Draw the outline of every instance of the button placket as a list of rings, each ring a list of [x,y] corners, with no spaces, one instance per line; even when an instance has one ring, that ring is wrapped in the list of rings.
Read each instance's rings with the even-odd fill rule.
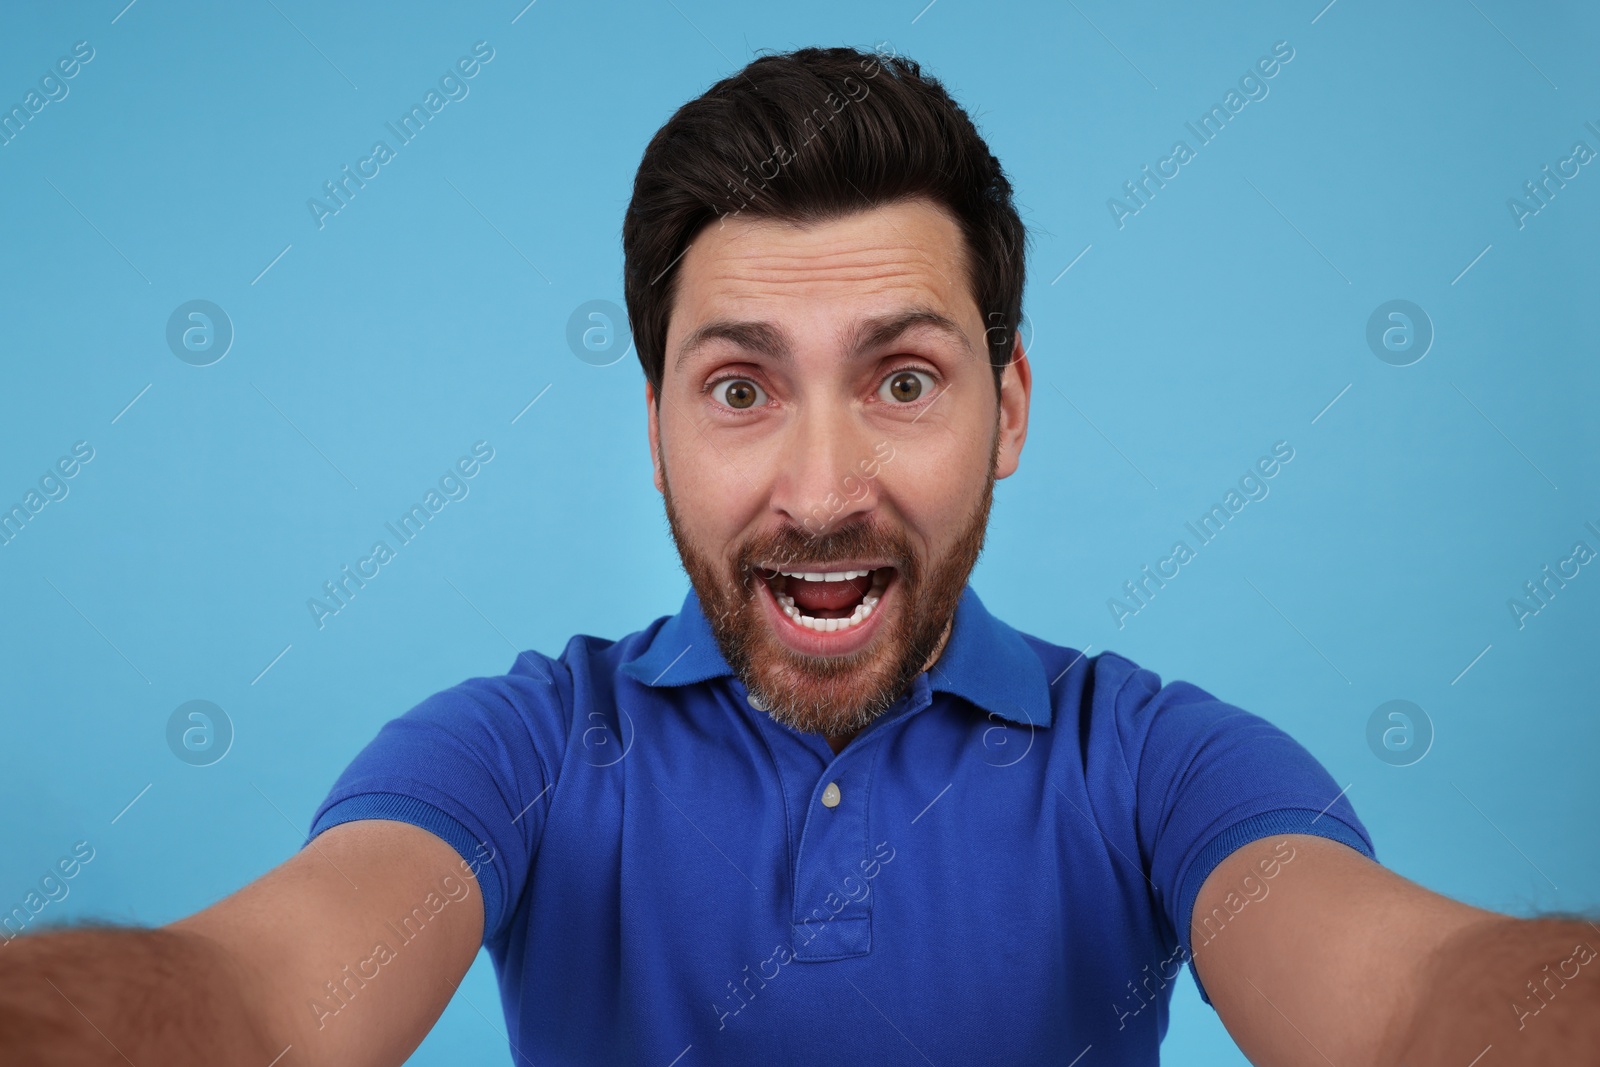
[[[845,751],[827,769],[815,785],[806,813],[796,865],[793,925],[793,955],[798,960],[824,961],[859,956],[870,952],[870,921],[872,894],[861,868],[867,853],[866,810],[867,782],[873,762],[871,750]]]

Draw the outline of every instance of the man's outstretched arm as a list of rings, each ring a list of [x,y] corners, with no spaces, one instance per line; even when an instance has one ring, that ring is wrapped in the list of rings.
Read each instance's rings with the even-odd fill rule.
[[[482,937],[483,905],[476,879],[451,846],[424,830],[399,822],[361,821],[335,827],[254,883],[199,913],[160,929],[75,929],[21,936],[0,947],[0,1061],[34,1064],[198,1063],[280,1067],[400,1064],[432,1027],[475,956]]]
[[[1279,835],[1239,848],[1211,872],[1197,897],[1190,929],[1196,968],[1226,1028],[1253,1063],[1275,1067],[1344,1065],[1486,1067],[1506,1064],[1580,1062],[1574,1055],[1600,1045],[1600,931],[1584,920],[1518,919],[1463,904],[1417,885],[1339,843],[1307,835]]]

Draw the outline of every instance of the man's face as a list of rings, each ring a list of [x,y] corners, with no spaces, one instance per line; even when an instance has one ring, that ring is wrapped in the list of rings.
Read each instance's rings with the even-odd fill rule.
[[[808,226],[736,216],[703,229],[680,260],[659,405],[647,388],[652,453],[674,540],[726,660],[777,720],[800,730],[848,738],[889,706],[942,647],[959,596],[981,548],[995,479],[1014,472],[1025,434],[1031,373],[1019,354],[1005,372],[998,405],[985,339],[985,317],[972,299],[959,229],[947,211],[915,199]]]

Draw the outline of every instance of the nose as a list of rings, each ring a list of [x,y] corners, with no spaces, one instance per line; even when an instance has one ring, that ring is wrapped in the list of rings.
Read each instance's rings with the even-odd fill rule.
[[[854,516],[871,512],[879,501],[875,470],[872,436],[846,411],[831,411],[815,405],[809,410],[797,413],[785,431],[778,455],[771,506],[793,523],[814,535],[822,535]]]

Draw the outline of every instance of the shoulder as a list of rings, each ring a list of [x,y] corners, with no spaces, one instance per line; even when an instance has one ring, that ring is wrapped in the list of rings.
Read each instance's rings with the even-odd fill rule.
[[[1082,749],[1086,763],[1118,756],[1129,777],[1164,777],[1181,772],[1197,758],[1241,738],[1252,737],[1259,741],[1284,735],[1263,718],[1222,699],[1198,684],[1180,678],[1164,679],[1161,674],[1116,651],[1060,646],[1024,632],[1021,636],[1043,664],[1050,686],[1054,721],[1061,730],[1056,744],[1075,742]]]
[[[391,743],[413,741],[419,745],[455,744],[479,754],[498,753],[513,758],[532,752],[551,773],[559,766],[575,722],[581,722],[589,709],[606,702],[621,667],[638,656],[669,617],[662,617],[617,640],[580,633],[571,637],[558,657],[530,649],[518,652],[504,673],[471,676],[428,696],[383,729]]]
[[[1164,683],[1160,675],[1118,652],[1107,650],[1091,653],[1093,645],[1085,645],[1082,649],[1056,644],[1034,635],[1018,631],[1020,637],[1038,658],[1048,677],[1057,722],[1121,721],[1130,725],[1164,706],[1217,700],[1208,692],[1184,680]]]

